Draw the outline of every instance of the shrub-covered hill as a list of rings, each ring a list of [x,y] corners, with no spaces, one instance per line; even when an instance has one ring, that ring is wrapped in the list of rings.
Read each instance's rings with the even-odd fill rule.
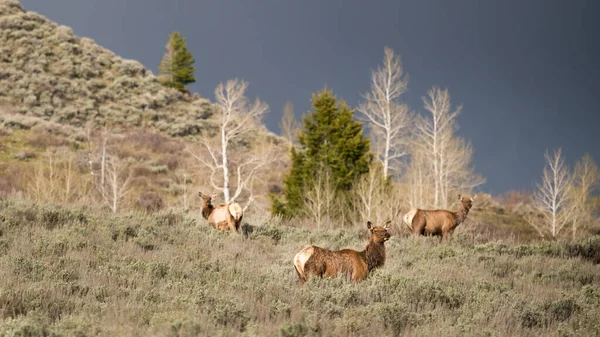
[[[123,59],[96,44],[92,39],[75,37],[70,28],[57,25],[39,14],[25,11],[16,0],[0,0],[0,196],[20,192],[39,200],[52,200],[59,203],[82,201],[97,202],[98,196],[93,201],[94,183],[90,177],[90,158],[99,155],[103,126],[107,126],[111,136],[109,144],[112,152],[127,162],[134,174],[130,182],[131,191],[123,202],[123,208],[153,211],[169,205],[186,207],[197,202],[192,196],[199,189],[208,189],[207,174],[185,149],[195,151],[203,148],[198,142],[198,136],[213,136],[216,131],[212,102],[195,94],[190,96],[162,86],[153,74],[136,61]],[[286,158],[287,147],[278,136],[271,133],[263,125],[253,134],[238,140],[232,147],[243,151],[259,148],[267,143],[273,143],[280,148],[275,158]],[[61,192],[48,190],[47,186],[65,185],[65,181],[69,182],[68,190],[77,192],[65,198],[56,198]],[[266,207],[268,186],[256,186],[257,202]],[[270,165],[269,181],[280,181],[280,170],[274,168],[280,162]],[[58,178],[56,171],[69,179]]]
[[[291,258],[308,242],[332,249],[363,247],[367,233],[366,228],[314,231],[256,217],[247,220],[256,226],[247,237],[213,230],[203,221],[196,221],[181,213],[131,214],[113,214],[86,207],[58,207],[15,199],[0,200],[0,336],[599,336],[600,329],[600,236],[570,243],[556,242],[526,245],[515,245],[498,242],[476,242],[466,235],[458,235],[453,242],[439,244],[436,239],[420,238],[416,240],[395,236],[387,243],[387,264],[356,286],[343,279],[314,280],[299,288]]]
[[[26,122],[36,118],[81,127],[89,123],[96,125],[107,124],[115,128],[146,127],[170,136],[184,136],[197,134],[209,125],[206,120],[211,115],[211,103],[206,99],[182,94],[176,90],[163,87],[153,74],[136,61],[122,59],[110,51],[99,46],[91,38],[77,38],[69,27],[59,26],[36,13],[25,11],[16,0],[0,0],[0,104],[4,106],[4,111],[0,116],[2,124],[12,126],[22,124],[27,129]],[[22,115],[32,117],[21,124]],[[8,115],[8,109],[15,114]]]

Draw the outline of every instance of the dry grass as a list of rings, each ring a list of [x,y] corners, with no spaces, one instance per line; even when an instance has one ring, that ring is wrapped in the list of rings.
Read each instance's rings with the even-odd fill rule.
[[[600,238],[596,237],[576,243],[557,242],[521,245],[492,242],[477,244],[464,233],[450,243],[439,244],[437,240],[394,237],[387,243],[388,263],[362,283],[353,285],[343,279],[314,280],[299,289],[291,260],[296,251],[309,242],[333,249],[348,247],[361,250],[366,238],[366,229],[358,228],[318,231],[292,227],[263,215],[248,217],[254,229],[247,237],[212,230],[204,221],[195,221],[197,215],[166,212],[150,215],[127,214],[115,215],[85,207],[55,207],[11,198],[0,203],[0,335],[57,336],[198,336],[395,336],[399,335],[438,336],[591,336],[600,334],[600,266],[593,261],[600,258]]]

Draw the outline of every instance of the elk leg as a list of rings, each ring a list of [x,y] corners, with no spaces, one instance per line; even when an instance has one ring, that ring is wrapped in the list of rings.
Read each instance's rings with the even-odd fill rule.
[[[445,232],[444,232],[440,240],[440,243],[443,239],[445,241],[449,241],[450,237],[450,233],[447,231]]]
[[[231,231],[235,233],[238,233],[237,229],[235,225],[235,221],[234,221],[231,219],[229,219],[228,222],[228,226]]]
[[[302,276],[300,272],[299,272],[297,268],[294,269],[296,270],[299,281],[298,280],[299,286],[302,286],[306,281],[305,277]]]

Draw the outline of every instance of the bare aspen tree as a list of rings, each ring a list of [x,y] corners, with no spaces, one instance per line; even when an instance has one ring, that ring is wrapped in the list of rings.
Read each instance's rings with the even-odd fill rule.
[[[590,220],[592,211],[589,202],[591,194],[597,190],[600,184],[600,176],[598,167],[589,154],[586,154],[576,163],[573,176],[573,184],[571,197],[571,201],[573,210],[572,215],[572,238],[576,239],[579,228]]]
[[[300,129],[300,123],[296,119],[294,113],[294,107],[292,102],[288,101],[284,105],[282,118],[280,124],[280,128],[283,136],[290,144],[294,144],[295,140],[296,140],[297,134]]]
[[[406,132],[412,118],[407,105],[399,103],[397,99],[407,90],[408,77],[403,74],[403,70],[399,54],[395,55],[392,49],[385,47],[384,52],[383,66],[379,66],[371,75],[371,91],[364,95],[366,101],[358,106],[357,110],[363,114],[371,125],[377,156],[383,166],[382,174],[385,178],[395,169],[394,162],[407,154],[406,148],[407,142]]]
[[[107,144],[109,135],[106,125],[101,135],[101,145],[100,166],[101,166],[100,173],[100,185],[103,189],[104,188],[105,184],[106,169],[107,149]]]
[[[232,200],[237,199],[244,190],[246,193],[246,201],[243,207],[244,213],[250,205],[255,201],[255,183],[261,181],[266,172],[267,165],[273,163],[278,160],[273,157],[275,150],[273,144],[267,140],[260,141],[256,139],[257,144],[255,144],[253,149],[249,149],[242,151],[236,151],[232,157],[232,166],[235,167],[236,177],[235,183],[236,189]]]
[[[159,73],[158,77],[161,82],[165,83],[172,82],[173,78],[172,73],[172,66],[175,50],[170,40],[165,46],[166,50],[159,65],[158,69]]]
[[[440,162],[442,175],[440,182],[442,201],[442,207],[448,207],[449,196],[455,194],[452,192],[457,190],[468,191],[486,182],[484,178],[480,175],[475,173],[473,168],[468,165],[472,161],[473,149],[470,143],[459,137],[452,137],[441,137],[445,141],[441,143],[444,155],[442,157],[444,160]]]
[[[47,202],[68,203],[78,201],[82,199],[88,191],[83,181],[78,177],[75,165],[75,155],[66,148],[61,148],[57,150],[47,150],[41,160],[34,166],[33,175],[30,180],[27,189],[29,195],[36,200]]]
[[[265,166],[269,151],[258,153],[247,152],[237,153],[237,162],[231,162],[231,146],[234,141],[242,139],[259,126],[262,118],[269,109],[268,105],[258,99],[251,102],[244,96],[248,86],[246,81],[234,79],[218,85],[215,91],[215,95],[217,108],[216,112],[219,128],[219,135],[216,142],[203,138],[203,144],[207,155],[191,153],[200,163],[204,167],[210,169],[210,182],[212,187],[223,192],[225,202],[235,201],[250,184],[256,173]],[[235,192],[231,196],[232,183],[235,183]]]
[[[428,91],[428,96],[423,98],[425,111],[429,112],[430,117],[422,117],[417,120],[415,144],[419,146],[418,150],[429,168],[433,182],[433,208],[448,207],[448,196],[452,195],[454,190],[467,190],[475,187],[485,182],[484,178],[476,174],[470,166],[472,155],[472,147],[468,143],[454,135],[456,124],[456,118],[461,111],[462,105],[452,110],[448,89],[441,90],[438,86]]]
[[[431,181],[433,180],[429,169],[428,162],[420,150],[414,145],[411,154],[411,160],[404,178],[409,189],[409,194],[408,203],[411,208],[424,207],[432,204],[432,199],[431,195],[433,195],[432,185]]]
[[[132,177],[132,170],[124,160],[115,155],[111,155],[107,157],[106,168],[105,187],[99,189],[104,200],[109,206],[112,212],[116,213],[120,208],[120,206],[124,198],[131,190],[129,184]]]
[[[541,216],[541,218],[533,215],[526,218],[527,222],[535,228],[543,238],[549,233],[552,238],[556,238],[564,227],[571,221],[572,209],[569,205],[571,201],[570,196],[572,185],[572,181],[569,170],[563,161],[561,149],[557,149],[551,156],[547,151],[545,154],[546,165],[543,171],[542,183],[537,185],[537,189],[534,193],[533,200],[534,208]]]
[[[435,87],[428,92],[428,97],[423,99],[425,108],[431,115],[431,119],[421,119],[417,126],[428,158],[433,171],[434,185],[434,207],[438,207],[443,206],[445,198],[442,193],[442,189],[444,173],[443,169],[447,155],[444,150],[444,145],[450,142],[448,138],[453,134],[448,131],[454,128],[455,119],[458,115],[462,107],[459,107],[451,112],[450,96],[448,91]]]
[[[106,192],[103,190],[107,187],[106,180],[106,168],[108,156],[108,142],[110,134],[108,130],[106,125],[100,135],[100,144],[99,153],[96,153],[92,150],[89,156],[88,164],[90,165],[90,173],[95,179],[94,183],[98,192],[103,196]],[[89,147],[93,150],[93,145],[91,139],[91,130],[88,134]],[[96,164],[100,165],[99,172],[96,172]]]
[[[368,173],[362,176],[354,186],[353,191],[356,200],[354,204],[358,213],[359,218],[355,223],[363,223],[367,221],[372,221],[379,223],[395,219],[399,217],[402,202],[393,183],[382,176],[382,167],[378,166],[370,169]]]
[[[110,138],[110,132],[105,128],[101,135],[99,153],[91,157],[89,161],[92,176],[95,177],[95,185],[97,190],[105,204],[115,213],[122,208],[121,205],[126,195],[130,193],[131,189],[130,183],[133,176],[133,172],[129,164],[116,154],[111,154],[109,142]],[[99,165],[99,172],[95,169]],[[98,164],[95,158],[98,158]]]
[[[372,167],[367,174],[363,175],[356,184],[354,190],[357,195],[358,200],[357,207],[359,214],[361,218],[359,222],[363,222],[366,220],[376,220],[371,218],[375,212],[376,206],[382,203],[383,199],[385,198],[384,183],[377,169]],[[378,218],[375,222],[379,222]]]
[[[307,188],[304,194],[305,212],[306,217],[316,223],[317,228],[321,228],[325,222],[332,219],[334,215],[335,201],[335,185],[333,181],[331,172],[328,170],[319,170],[312,182]]]

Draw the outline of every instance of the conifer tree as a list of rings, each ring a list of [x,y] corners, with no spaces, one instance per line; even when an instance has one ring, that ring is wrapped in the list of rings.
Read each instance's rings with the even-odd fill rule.
[[[297,214],[303,207],[303,196],[307,186],[313,185],[313,180],[317,173],[325,171],[331,172],[333,183],[337,192],[343,193],[349,190],[354,182],[363,174],[368,172],[373,155],[369,152],[370,142],[363,134],[362,123],[353,119],[354,111],[350,109],[344,101],[337,101],[331,90],[325,89],[312,96],[312,110],[303,119],[303,129],[299,132],[298,139],[299,146],[291,148],[291,168],[284,180],[284,193],[285,201],[273,197],[272,209],[274,213],[289,216]]]
[[[187,49],[185,38],[178,32],[173,32],[170,36],[169,41],[166,46],[166,51],[158,68],[159,72],[159,80],[165,86],[174,88],[182,92],[187,92],[186,85],[195,82],[195,68],[193,65],[195,61],[193,56]]]

